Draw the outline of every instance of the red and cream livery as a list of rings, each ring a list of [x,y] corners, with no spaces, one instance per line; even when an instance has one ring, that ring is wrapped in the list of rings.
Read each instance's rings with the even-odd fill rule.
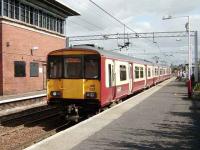
[[[165,66],[157,66],[150,62],[120,54],[104,50],[89,46],[74,46],[76,47],[57,50],[52,52],[48,54],[48,75],[47,88],[48,104],[53,104],[66,106],[75,105],[80,108],[94,109],[98,109],[110,104],[114,101],[117,101],[133,93],[144,89],[164,80],[169,78],[171,73],[170,68]]]

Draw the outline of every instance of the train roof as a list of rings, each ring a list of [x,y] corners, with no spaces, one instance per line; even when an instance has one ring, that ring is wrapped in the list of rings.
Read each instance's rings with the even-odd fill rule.
[[[66,49],[64,50],[71,50],[75,49],[84,50],[90,50],[98,52],[99,54],[107,57],[118,59],[124,59],[128,61],[131,61],[144,64],[153,65],[155,64],[151,62],[146,60],[133,57],[118,53],[106,50],[101,49],[96,47],[90,46],[74,46]]]
[[[129,61],[132,61],[137,63],[149,65],[153,66],[164,67],[168,67],[170,66],[165,66],[158,64],[156,64],[150,61],[138,58],[133,57],[118,53],[107,50],[104,50],[100,48],[94,46],[82,45],[79,45],[71,47],[58,50],[56,50],[56,51],[69,50],[76,50],[74,49],[83,50],[87,50],[94,51],[98,53],[102,56],[104,56],[116,59],[121,59]],[[48,53],[51,54],[52,52]],[[53,53],[54,52],[55,52],[54,50]]]

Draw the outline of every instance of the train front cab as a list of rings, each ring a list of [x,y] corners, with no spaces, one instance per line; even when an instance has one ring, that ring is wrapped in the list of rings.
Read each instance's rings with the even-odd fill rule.
[[[79,106],[85,106],[83,107],[89,106],[91,110],[92,107],[97,108],[100,106],[100,56],[97,52],[88,50],[78,50],[74,49],[72,50],[60,50],[52,52],[48,56],[48,67],[47,94],[48,104],[53,105],[63,106],[67,106],[71,104]]]

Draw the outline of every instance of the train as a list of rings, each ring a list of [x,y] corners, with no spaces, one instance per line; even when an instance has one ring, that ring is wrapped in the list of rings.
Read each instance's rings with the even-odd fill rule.
[[[128,96],[143,90],[159,83],[171,77],[171,68],[168,66],[164,66],[158,65],[146,60],[139,59],[125,55],[119,53],[113,52],[96,47],[92,46],[83,45],[81,46],[75,46],[67,48],[56,50],[49,53],[47,57],[47,101],[48,105],[53,105],[59,107],[66,116],[75,115],[77,116],[82,113],[89,112],[94,112],[119,101]]]

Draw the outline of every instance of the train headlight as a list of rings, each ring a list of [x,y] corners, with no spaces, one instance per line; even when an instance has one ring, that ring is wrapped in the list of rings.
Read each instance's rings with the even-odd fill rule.
[[[61,92],[59,91],[51,91],[50,95],[53,97],[61,97]]]
[[[85,94],[85,98],[97,98],[97,93],[95,92],[86,92]]]

